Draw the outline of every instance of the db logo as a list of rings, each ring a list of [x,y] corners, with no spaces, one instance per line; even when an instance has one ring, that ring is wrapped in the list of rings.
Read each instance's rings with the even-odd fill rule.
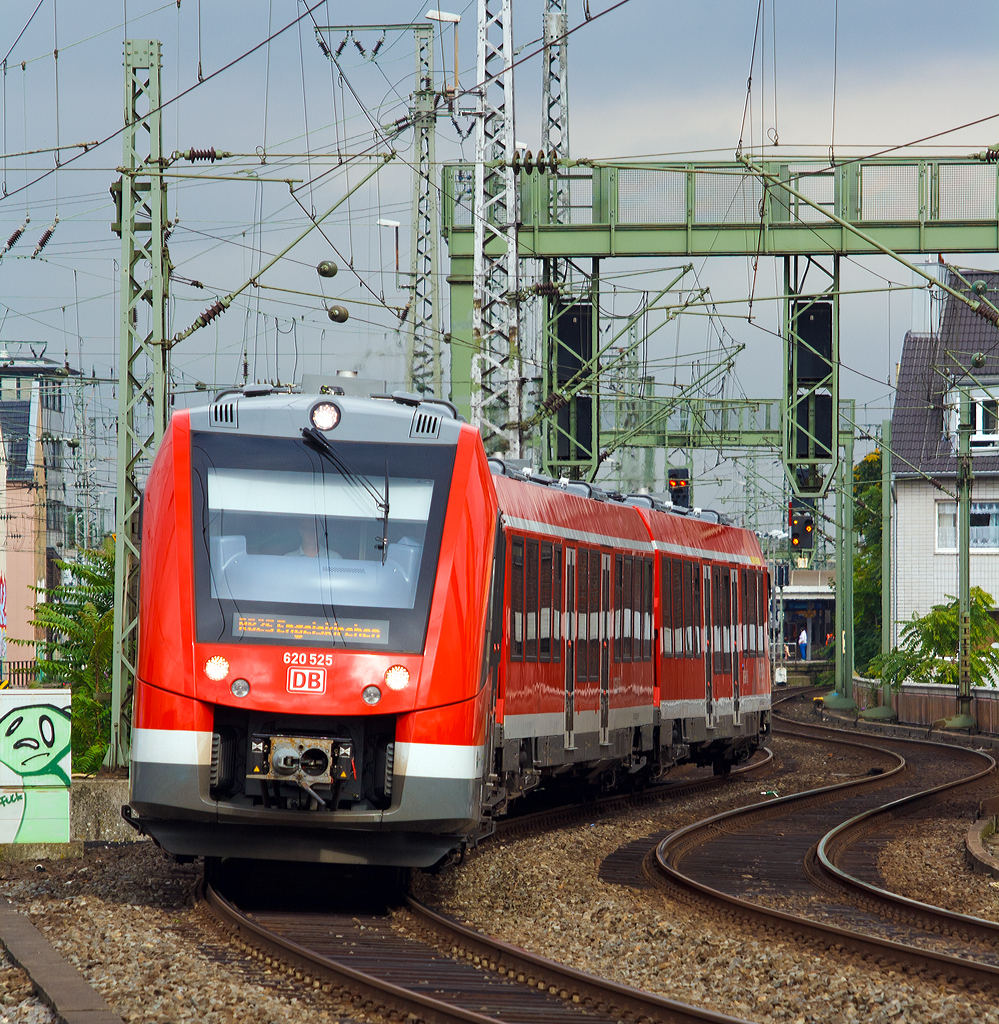
[[[326,688],[326,668],[312,668],[290,667],[287,673],[287,692],[296,693],[323,694]]]

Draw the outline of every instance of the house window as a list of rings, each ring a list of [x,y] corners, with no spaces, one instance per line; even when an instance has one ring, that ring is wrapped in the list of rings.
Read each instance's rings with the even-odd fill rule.
[[[971,502],[970,549],[999,549],[999,502]],[[957,505],[952,502],[937,502],[937,550],[957,550]]]

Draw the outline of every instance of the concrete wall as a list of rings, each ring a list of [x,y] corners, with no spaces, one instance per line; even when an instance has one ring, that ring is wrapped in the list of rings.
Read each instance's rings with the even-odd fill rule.
[[[120,814],[120,807],[128,801],[128,779],[107,779],[73,778],[70,799],[70,835],[72,840],[123,842],[135,841],[141,838],[136,831],[124,823]]]
[[[937,503],[954,501],[925,481],[898,480],[895,485],[897,501],[893,523],[894,630],[893,643],[897,642],[900,621],[927,613],[931,607],[958,595],[958,559],[955,551],[940,551],[937,547]],[[972,549],[970,564],[971,586],[981,586],[999,602],[999,549],[986,551]],[[982,478],[974,481],[973,501],[999,501],[999,480]],[[945,482],[953,490],[953,482]]]

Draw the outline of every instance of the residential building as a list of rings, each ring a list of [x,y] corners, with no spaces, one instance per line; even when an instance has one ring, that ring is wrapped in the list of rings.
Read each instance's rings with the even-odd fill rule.
[[[973,312],[968,305],[951,297],[945,302],[938,334],[908,333],[903,344],[892,419],[892,472],[894,499],[892,546],[893,582],[893,643],[898,640],[899,621],[927,613],[931,606],[958,596],[957,513],[956,496],[958,428],[961,387],[971,390],[973,470],[970,573],[971,585],[983,588],[999,602],[999,404],[999,330]],[[951,273],[948,283],[955,289],[984,296],[999,306],[999,272],[964,272],[970,286]]]
[[[61,576],[55,562],[65,554],[66,482],[63,462],[70,405],[66,391],[66,379],[77,372],[48,358],[11,356],[6,350],[0,350],[0,429],[3,437],[6,468],[6,508],[4,513],[6,566],[6,638],[32,642],[43,637],[30,623],[37,589],[58,585]],[[33,646],[13,646],[6,652],[8,662],[29,661],[36,655]]]

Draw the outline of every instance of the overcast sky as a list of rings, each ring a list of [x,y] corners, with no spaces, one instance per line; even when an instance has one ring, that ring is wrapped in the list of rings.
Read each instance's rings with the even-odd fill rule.
[[[857,154],[922,138],[999,112],[995,8],[898,0],[837,0],[764,0],[763,6],[749,0],[632,0],[601,18],[612,0],[571,0],[569,54],[570,140],[573,157],[731,158],[741,135],[746,148],[776,134],[781,152],[815,156]],[[207,78],[303,14],[306,6],[285,0],[75,3],[45,0],[15,45],[38,0],[5,0],[0,54],[8,52],[3,82],[3,147],[6,154],[63,145],[58,173],[52,152],[4,158],[0,246],[30,212],[30,228],[0,263],[0,340],[46,346],[47,354],[107,377],[116,359],[118,238],[111,233],[110,186],[122,157],[122,38],[159,38],[163,45],[163,93],[168,99],[198,83],[198,64]],[[249,154],[226,168],[177,166],[188,173],[241,173],[247,182],[170,181],[170,213],[180,217],[169,244],[176,270],[171,315],[175,332],[296,236],[308,222],[283,183],[260,178],[315,180],[296,195],[305,206],[324,212],[366,168],[336,169],[328,154],[374,148],[375,129],[403,115],[413,86],[412,36],[390,32],[372,61],[379,32],[361,32],[341,50],[342,82],[317,44],[308,18],[164,110],[165,149],[209,148]],[[352,310],[348,325],[331,325],[320,298],[254,289],[211,326],[177,347],[172,358],[178,390],[229,385],[241,377],[242,351],[248,349],[251,377],[299,379],[304,372],[350,368],[372,377],[400,378],[403,341],[389,307],[406,301],[395,287],[392,234],[374,223],[380,217],[402,221],[402,261],[407,263],[411,170],[403,161],[375,177],[327,222],[330,241],[352,264],[323,290]],[[859,400],[862,422],[877,423],[890,410],[892,369],[912,317],[912,293],[875,293],[842,299],[842,395]],[[747,346],[724,393],[760,397],[778,394],[780,354],[775,305],[757,304],[758,322],[727,318],[728,342]],[[516,69],[516,136],[534,150],[540,142],[540,57],[542,0],[514,0],[514,35],[524,61]],[[313,11],[319,25],[420,21],[427,7],[407,0],[359,4],[328,1]],[[315,232],[264,278],[273,287],[320,293],[315,263],[333,254]],[[753,273],[744,257],[697,262],[699,279],[718,301],[746,298]],[[842,280],[846,289],[911,285],[910,272],[883,257],[846,263]],[[999,141],[999,119],[928,142],[921,153],[965,154]],[[648,353],[652,363],[679,351],[704,349],[706,326],[702,320],[660,332]],[[458,29],[462,85],[473,83],[476,3],[464,0],[449,8],[463,17]],[[472,157],[472,138],[460,145],[454,124],[440,119],[437,158]],[[780,271],[774,260],[760,261],[756,295],[774,295]],[[58,210],[60,224],[39,260],[29,256]],[[452,74],[451,30],[436,53]],[[964,264],[996,267],[995,256],[960,257]],[[110,140],[82,156],[73,143]],[[750,113],[743,119],[755,39]],[[313,160],[279,156],[309,152]],[[400,145],[408,159],[411,134]]]

